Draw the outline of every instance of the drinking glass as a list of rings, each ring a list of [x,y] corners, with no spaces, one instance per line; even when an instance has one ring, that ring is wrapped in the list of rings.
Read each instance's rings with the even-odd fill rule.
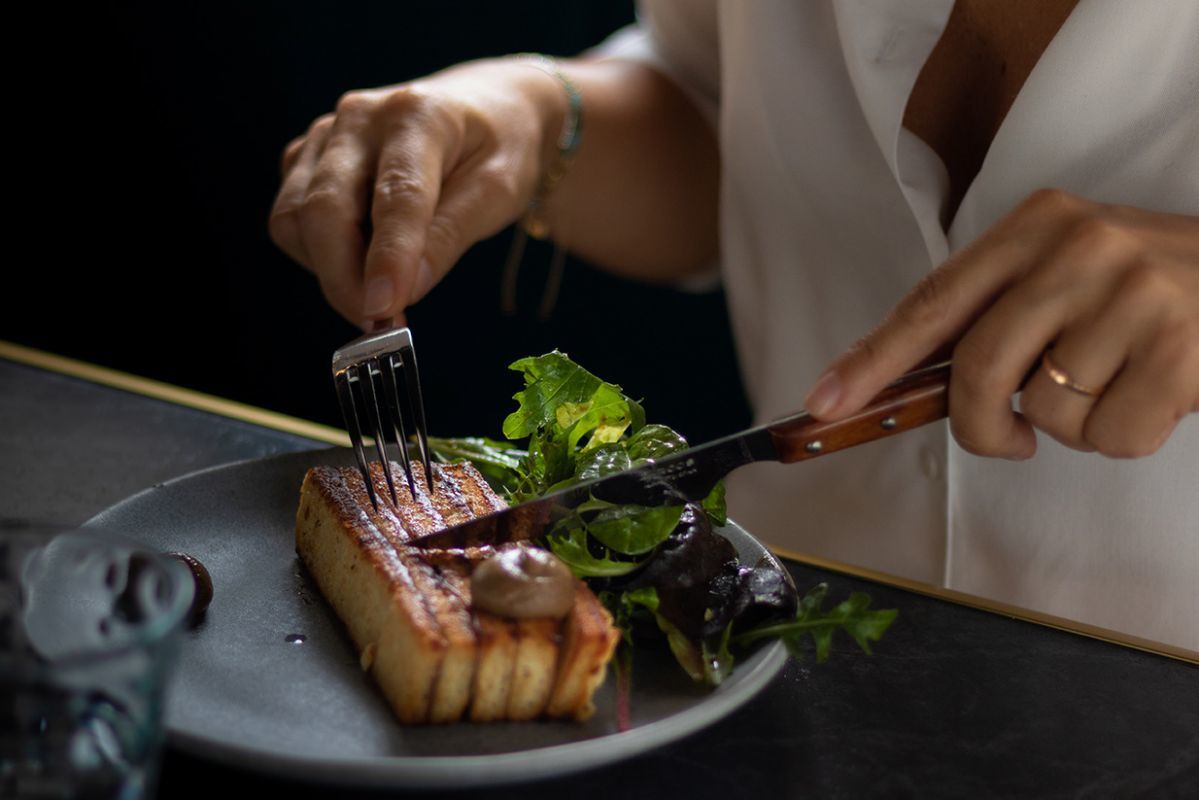
[[[111,531],[86,529],[72,530],[9,522],[0,525],[0,796],[28,798],[118,798],[128,800],[153,796],[163,735],[162,715],[164,691],[195,589],[191,573],[181,561],[152,551]]]

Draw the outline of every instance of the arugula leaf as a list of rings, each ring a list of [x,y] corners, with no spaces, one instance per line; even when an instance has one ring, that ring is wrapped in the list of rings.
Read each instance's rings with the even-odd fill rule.
[[[849,634],[864,652],[871,654],[869,642],[878,640],[897,617],[896,609],[870,610],[870,596],[856,591],[826,614],[821,611],[828,588],[827,584],[821,582],[801,599],[796,616],[790,620],[768,623],[733,636],[733,644],[744,645],[763,638],[781,638],[791,654],[798,658],[802,657],[804,639],[810,635],[815,644],[817,663],[826,660],[830,651],[833,633],[839,629]]]

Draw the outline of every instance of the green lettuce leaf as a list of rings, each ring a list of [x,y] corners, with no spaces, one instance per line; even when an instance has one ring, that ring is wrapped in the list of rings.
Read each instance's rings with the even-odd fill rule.
[[[585,578],[594,577],[602,577],[607,578],[625,575],[637,569],[643,564],[639,561],[619,561],[603,556],[598,557],[593,555],[588,545],[587,534],[583,527],[568,524],[554,529],[546,538],[551,551],[567,565],[577,577]]]
[[[521,468],[522,476],[511,499],[520,502],[581,480],[580,471],[587,476],[598,476],[627,466],[627,435],[644,428],[644,413],[639,404],[624,395],[620,387],[601,380],[570,360],[565,354],[555,351],[544,355],[517,360],[510,368],[524,375],[525,389],[514,396],[520,406],[504,420],[503,433],[510,439],[529,437],[528,454]],[[605,449],[604,454],[591,459],[589,453]],[[614,445],[624,451],[623,456],[608,448]]]
[[[586,529],[595,538],[609,548],[617,552],[630,555],[640,555],[648,552],[667,539],[678,524],[684,506],[649,507],[633,505],[625,505],[602,510],[586,523]]]
[[[629,658],[633,629],[662,632],[679,664],[696,681],[718,686],[731,672],[737,648],[765,638],[781,638],[790,652],[799,655],[810,639],[818,661],[826,660],[838,629],[867,653],[897,616],[894,610],[871,610],[869,597],[857,592],[825,613],[823,607],[828,588],[821,583],[796,603],[793,584],[785,574],[737,564],[731,544],[711,529],[727,522],[725,487],[719,482],[699,505],[654,507],[615,504],[592,497],[558,520],[543,542],[580,578],[591,579],[623,632],[625,660]],[[503,433],[509,440],[528,439],[525,449],[485,438],[429,439],[435,456],[441,461],[468,459],[514,504],[570,485],[622,471],[648,459],[661,459],[687,449],[687,440],[666,426],[646,423],[644,408],[614,384],[601,380],[558,351],[515,361],[509,368],[522,374],[525,388],[513,396],[519,405],[503,422]]]
[[[577,458],[576,463],[574,477],[578,482],[583,482],[628,469],[633,465],[629,453],[620,443],[612,443],[603,445],[584,452]]]
[[[575,363],[558,350],[542,356],[522,359],[510,364],[510,369],[523,373],[526,385],[524,390],[514,395],[520,406],[504,420],[503,434],[513,440],[546,432],[555,439],[565,436],[568,449],[573,450],[585,436],[589,436],[588,448],[617,441],[633,423],[638,414],[618,386],[602,381]]]
[[[528,452],[513,447],[508,443],[480,437],[447,438],[429,436],[428,441],[433,458],[444,464],[467,459],[477,468],[493,488],[504,493],[511,493],[519,487],[524,477],[523,466]]]
[[[701,640],[701,654],[704,682],[717,687],[732,673],[734,658],[729,647],[733,624],[731,621],[725,628],[714,644],[706,640]]]
[[[721,480],[701,502],[701,506],[715,526],[724,526],[727,522],[727,515],[724,484]]]
[[[627,603],[644,607],[652,613],[660,631],[666,636],[669,647],[679,664],[696,682],[703,682],[706,677],[703,655],[700,646],[684,634],[668,620],[659,613],[659,601],[655,587],[649,586],[625,592],[622,600]]]
[[[585,435],[589,437],[584,451],[594,447],[619,441],[632,422],[629,403],[619,388],[611,384],[604,383],[599,386],[588,401],[572,410],[571,415],[579,414],[569,426],[559,426],[567,432],[569,446],[574,449]]]
[[[523,373],[527,388],[513,396],[520,406],[504,420],[503,433],[509,439],[519,439],[536,433],[540,427],[559,426],[559,408],[564,406],[568,409],[588,402],[602,383],[598,378],[572,362],[562,353],[555,351],[546,355],[521,359],[510,365],[510,369]]]
[[[657,459],[688,448],[688,442],[679,434],[667,426],[656,424],[650,424],[644,426],[628,439],[627,446],[629,457],[636,461],[652,458]]]

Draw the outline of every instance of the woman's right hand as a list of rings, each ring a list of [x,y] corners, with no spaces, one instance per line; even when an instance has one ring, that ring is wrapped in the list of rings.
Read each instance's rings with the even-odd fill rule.
[[[318,277],[327,300],[343,316],[366,330],[375,321],[402,321],[405,309],[425,295],[473,243],[498,232],[519,217],[528,206],[546,165],[556,156],[557,139],[569,102],[556,78],[518,59],[467,63],[410,83],[346,93],[334,112],[316,119],[306,133],[286,146],[282,159],[283,182],[271,213],[269,227],[273,242]]]

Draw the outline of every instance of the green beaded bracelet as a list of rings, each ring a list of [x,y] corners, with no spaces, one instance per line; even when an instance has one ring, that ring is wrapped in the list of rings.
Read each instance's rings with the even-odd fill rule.
[[[568,98],[568,110],[557,144],[557,157],[542,179],[522,218],[518,221],[503,273],[501,292],[501,307],[505,314],[515,314],[516,280],[528,236],[540,240],[549,239],[551,233],[544,212],[546,200],[557,185],[567,174],[582,141],[583,106],[582,95],[572,80],[560,70],[555,59],[541,54],[525,53],[514,57],[558,80],[565,90]],[[538,314],[540,319],[548,318],[555,305],[563,274],[565,259],[565,250],[556,241],[550,267]]]
[[[527,234],[540,241],[550,237],[549,225],[542,215],[546,199],[566,174],[581,144],[582,138],[583,108],[582,96],[575,84],[560,69],[555,59],[539,54],[525,53],[516,57],[529,65],[542,71],[558,80],[566,92],[569,104],[567,115],[559,136],[557,158],[545,174],[520,224]]]

